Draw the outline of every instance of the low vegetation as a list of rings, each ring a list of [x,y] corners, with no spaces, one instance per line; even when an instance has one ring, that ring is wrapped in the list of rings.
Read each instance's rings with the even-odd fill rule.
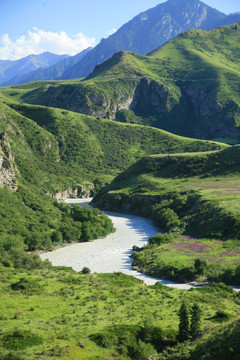
[[[228,284],[240,284],[239,279],[240,263],[239,259],[240,243],[240,231],[238,199],[239,163],[239,145],[222,151],[213,153],[161,156],[153,156],[144,158],[116,178],[111,184],[104,188],[94,200],[97,205],[106,209],[129,211],[135,214],[151,217],[159,227],[167,233],[159,234],[149,240],[148,244],[141,253],[133,252],[133,266],[146,273],[160,277],[164,276],[169,279],[183,282],[195,280],[222,281]],[[233,196],[229,196],[230,191]]]
[[[146,57],[122,51],[97,68],[87,79],[64,82],[40,82],[2,89],[0,93],[0,281],[0,358],[4,360],[64,359],[73,360],[150,360],[239,359],[239,294],[225,284],[240,285],[240,270],[239,145],[231,146],[239,141],[239,24],[207,32],[192,30],[183,34]],[[95,195],[94,202],[99,208],[124,212],[150,217],[165,234],[160,232],[151,238],[146,246],[132,253],[134,269],[153,275],[183,282],[196,280],[200,282],[212,281],[211,285],[183,291],[165,287],[159,283],[147,287],[139,280],[119,273],[109,274],[91,274],[91,269],[85,266],[78,274],[70,268],[54,267],[47,261],[42,262],[35,251],[75,242],[87,241],[105,236],[114,230],[112,223],[101,210],[75,205],[69,206],[55,199],[56,193],[60,196]],[[218,138],[219,142],[184,138],[146,125],[151,125],[189,136],[201,138]]]
[[[29,271],[20,269],[0,267],[1,319],[0,348],[1,360],[16,359],[26,360],[55,358],[60,359],[95,359],[122,359],[145,359],[151,355],[156,357],[164,351],[172,353],[178,341],[179,311],[184,301],[191,309],[193,303],[200,307],[202,313],[201,318],[200,331],[203,336],[199,345],[197,338],[197,345],[199,350],[202,342],[210,340],[211,332],[225,331],[225,325],[233,328],[238,312],[239,295],[223,284],[214,285],[189,291],[182,291],[168,288],[159,284],[147,287],[143,286],[142,282],[132,277],[118,273],[112,274],[100,274],[78,273],[66,268],[57,268],[33,270]],[[218,313],[224,313],[228,316],[224,318],[217,317]],[[193,348],[192,344],[187,346],[188,351]],[[235,346],[229,338],[229,346]]]
[[[61,82],[40,82],[3,89],[3,93],[10,98],[19,100],[26,103],[57,107],[90,115],[126,122],[152,126],[185,136],[208,139],[219,138],[228,143],[240,140],[239,127],[239,108],[240,104],[239,91],[239,72],[240,68],[239,57],[239,40],[240,28],[239,23],[207,31],[201,30],[189,30],[159,48],[147,56],[138,55],[131,52],[120,52],[114,55],[111,59],[96,67],[94,72],[86,79]]]

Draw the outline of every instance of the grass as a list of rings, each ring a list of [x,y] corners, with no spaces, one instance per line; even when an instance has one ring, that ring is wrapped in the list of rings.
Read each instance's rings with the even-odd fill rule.
[[[140,190],[147,195],[163,195],[167,192],[173,192],[177,189],[179,193],[193,190],[199,194],[202,199],[216,202],[228,210],[238,213],[239,209],[238,203],[239,193],[239,149],[239,145],[225,150],[217,152],[196,153],[165,155],[158,155],[144,158],[127,170],[126,174],[121,175],[110,185],[109,190],[130,195],[136,193]]]
[[[194,263],[197,258],[207,262],[207,269],[204,275],[205,279],[235,284],[239,284],[238,274],[239,264],[240,239],[239,216],[240,212],[239,203],[239,145],[221,151],[192,154],[157,155],[144,158],[132,166],[125,172],[114,179],[112,183],[104,188],[94,200],[97,205],[105,209],[119,211],[128,211],[135,214],[151,217],[162,230],[173,233],[175,241],[169,244],[148,245],[142,253],[134,255],[134,266],[149,274],[157,276],[166,276],[170,279],[180,281],[189,281],[200,277],[194,268]]]
[[[224,281],[225,283],[239,285],[238,274],[240,267],[240,246],[239,241],[224,241],[209,239],[199,239],[188,236],[176,236],[174,242],[157,246],[148,245],[141,254],[133,254],[134,260],[133,265],[138,267],[138,269],[150,275],[154,275],[160,277],[164,276],[171,280],[180,281],[182,282],[195,280],[200,281]],[[198,259],[206,263],[205,269],[199,273],[195,270],[195,261]]]
[[[29,360],[37,358],[45,359],[49,358],[70,359],[87,359],[91,356],[99,356],[110,359],[124,359],[112,348],[104,348],[97,345],[88,337],[97,332],[104,333],[108,327],[119,325],[135,325],[142,326],[146,317],[152,316],[154,320],[154,325],[167,329],[177,330],[178,318],[177,313],[183,299],[190,303],[196,302],[200,303],[204,314],[202,327],[216,327],[212,318],[218,310],[228,312],[233,318],[238,312],[238,295],[216,286],[211,288],[206,292],[200,289],[189,292],[170,289],[156,286],[144,287],[140,281],[131,277],[120,274],[105,274],[81,275],[70,271],[57,269],[28,272],[20,270],[1,268],[0,274],[1,280],[1,320],[2,332],[0,336],[0,351],[6,355],[9,351],[15,353],[21,347],[21,355]],[[25,278],[29,281],[39,285],[31,290],[13,290],[12,284],[17,283],[20,278]],[[10,340],[14,331],[18,331],[21,335],[18,345],[13,344]],[[32,340],[26,347],[23,339],[28,335]],[[78,345],[84,343],[84,348]],[[42,287],[39,293],[38,287]]]
[[[191,30],[175,38],[147,56],[138,55],[131,52],[119,52],[110,59],[97,67],[93,73],[85,79],[56,82],[37,82],[25,85],[3,88],[2,93],[9,98],[21,102],[58,107],[90,115],[153,126],[178,134],[191,137],[210,139],[217,138],[229,144],[239,142],[239,86],[240,82],[239,41],[239,26],[231,25],[209,31],[197,30]]]

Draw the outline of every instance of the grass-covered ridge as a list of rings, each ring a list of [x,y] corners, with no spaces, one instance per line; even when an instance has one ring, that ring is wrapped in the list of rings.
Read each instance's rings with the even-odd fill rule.
[[[239,23],[209,31],[199,30],[190,30],[172,40],[147,56],[142,56],[129,52],[121,52],[114,55],[111,59],[96,67],[94,72],[87,79],[58,82],[38,82],[21,86],[6,88],[2,90],[5,95],[28,103],[59,107],[87,114],[108,118],[115,118],[120,121],[150,125],[186,136],[211,139],[216,138],[225,138],[239,140],[239,106],[240,102],[239,93],[240,67],[239,56],[240,48],[239,44],[240,28]]]
[[[87,181],[93,181],[95,177],[114,176],[118,172],[125,169],[130,165],[145,155],[163,153],[206,151],[224,148],[220,143],[194,140],[173,135],[167,132],[148,127],[126,124],[122,124],[58,109],[39,106],[22,105],[6,101],[2,108],[5,118],[17,122],[22,130],[27,132],[28,140],[34,151],[33,156],[40,155],[39,160],[47,165],[48,171],[52,171],[51,176],[57,178],[56,182],[63,183],[63,187],[69,186],[73,182],[81,184]],[[49,180],[54,185],[53,179],[49,178],[46,185],[42,184],[42,188],[49,190]],[[2,125],[2,131],[7,130],[6,120]],[[59,185],[55,184],[55,191],[60,190]],[[13,138],[11,131],[8,138]],[[39,135],[33,137],[34,131]],[[34,144],[40,140],[42,144]]]
[[[229,284],[239,284],[239,273],[240,269],[239,254],[240,250],[239,193],[239,159],[240,149],[238,145],[218,152],[214,152],[194,154],[179,154],[150,156],[142,159],[116,178],[112,183],[104,188],[94,200],[96,205],[102,208],[120,211],[127,211],[152,218],[162,230],[166,231],[168,235],[159,235],[152,239],[142,252],[133,254],[134,261],[133,265],[140,270],[159,277],[166,276],[170,279],[180,281],[188,281],[196,279],[201,279],[213,281],[223,281]]]

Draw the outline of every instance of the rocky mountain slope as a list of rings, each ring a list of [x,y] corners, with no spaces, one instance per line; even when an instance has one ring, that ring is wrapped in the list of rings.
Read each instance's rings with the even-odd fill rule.
[[[168,41],[191,28],[209,30],[221,26],[231,24],[240,20],[240,14],[234,14],[229,16],[222,13],[197,0],[170,0],[161,4],[138,15],[124,25],[115,33],[106,39],[104,39],[82,59],[78,63],[68,70],[62,75],[61,79],[66,79],[81,78],[90,74],[98,63],[102,63],[111,57],[115,53],[119,51],[132,51],[138,54],[146,55]]]

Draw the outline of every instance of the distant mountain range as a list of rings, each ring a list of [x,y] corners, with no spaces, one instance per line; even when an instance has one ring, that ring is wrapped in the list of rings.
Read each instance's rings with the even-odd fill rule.
[[[115,33],[106,39],[102,39],[100,43],[94,48],[89,48],[72,57],[62,56],[62,58],[57,55],[46,53],[39,55],[33,55],[15,62],[7,61],[0,61],[0,85],[5,86],[25,83],[38,80],[46,80],[69,79],[80,78],[88,76],[94,69],[97,64],[102,63],[108,59],[115,53],[122,50],[136,52],[134,53],[145,55],[149,53],[178,35],[192,28],[208,30],[225,25],[229,25],[240,21],[240,13],[236,13],[227,15],[209,6],[198,0],[168,0],[168,1],[146,11],[141,13],[125,24]],[[46,60],[51,56],[52,62]]]
[[[37,71],[35,68],[33,71],[21,73],[21,71],[17,73],[17,74],[1,84],[3,86],[7,86],[21,84],[39,80],[53,80],[57,79],[69,68],[73,66],[85,56],[92,48],[90,47],[81,52],[74,56],[70,56],[66,55],[61,56],[55,55],[57,61],[52,64],[49,64],[47,67],[42,65],[37,67]],[[45,53],[35,57],[43,57]],[[29,56],[33,58],[33,55]],[[1,67],[1,62],[0,65]]]
[[[66,59],[69,55],[57,55],[49,52],[45,52],[38,55],[30,55],[24,58],[17,60],[13,61],[7,60],[0,60],[0,84],[7,83],[11,79],[15,77],[20,76],[24,74],[28,74],[38,69],[49,68],[47,67],[52,66],[61,60]],[[20,82],[14,82],[12,84],[17,84]]]

